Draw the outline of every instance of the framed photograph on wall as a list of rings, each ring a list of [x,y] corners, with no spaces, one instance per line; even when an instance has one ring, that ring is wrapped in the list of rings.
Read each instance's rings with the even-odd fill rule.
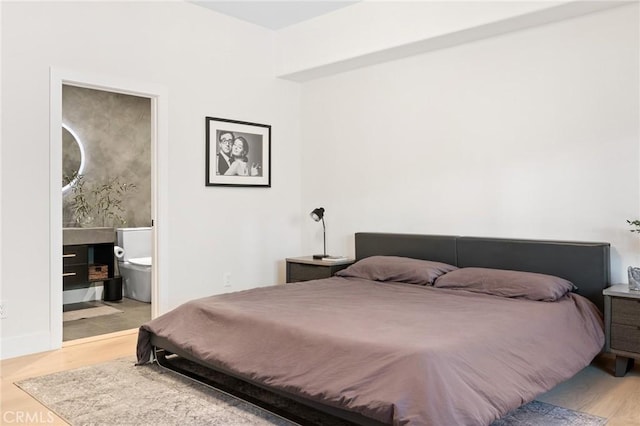
[[[260,124],[227,119],[206,117],[206,186],[239,186],[270,187],[271,125]]]

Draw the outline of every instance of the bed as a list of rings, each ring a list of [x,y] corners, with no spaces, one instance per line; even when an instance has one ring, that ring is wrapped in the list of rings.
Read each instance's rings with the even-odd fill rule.
[[[602,321],[603,291],[610,283],[609,243],[545,241],[409,234],[361,233],[355,234],[356,263],[337,276],[327,279],[259,288],[191,301],[141,326],[138,343],[138,363],[145,363],[153,356],[166,362],[165,353],[173,353],[213,370],[236,377],[352,423],[369,425],[390,424],[432,425],[486,425],[579,372],[600,352],[605,342]],[[512,293],[511,281],[521,286]],[[559,284],[565,289],[556,295]]]

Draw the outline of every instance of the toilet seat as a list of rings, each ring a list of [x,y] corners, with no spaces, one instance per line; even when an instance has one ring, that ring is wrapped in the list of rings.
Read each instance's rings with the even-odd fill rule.
[[[128,262],[133,265],[142,266],[152,266],[152,257],[143,257],[139,258],[134,258],[128,259]]]

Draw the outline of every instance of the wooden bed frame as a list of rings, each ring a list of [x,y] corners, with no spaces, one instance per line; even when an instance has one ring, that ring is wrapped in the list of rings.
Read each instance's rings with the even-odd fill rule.
[[[451,236],[385,233],[355,233],[356,260],[375,255],[390,255],[437,261],[464,267],[481,267],[516,270],[549,274],[564,278],[574,283],[578,288],[576,292],[591,300],[602,310],[604,305],[602,291],[610,285],[610,243],[527,240]],[[364,425],[380,425],[380,423],[356,413],[328,406],[254,382],[196,359],[164,339],[154,335],[151,339],[157,362],[162,366],[224,391],[301,424],[309,423],[233,389],[222,387],[204,377],[183,369],[172,363],[169,354],[174,354],[208,368],[264,389],[350,423]]]

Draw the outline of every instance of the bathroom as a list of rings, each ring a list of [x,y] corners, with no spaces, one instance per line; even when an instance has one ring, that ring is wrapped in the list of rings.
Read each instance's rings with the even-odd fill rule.
[[[63,342],[135,328],[151,317],[151,268],[152,262],[151,171],[152,167],[151,126],[151,100],[147,98],[64,84],[62,89],[63,187]]]

